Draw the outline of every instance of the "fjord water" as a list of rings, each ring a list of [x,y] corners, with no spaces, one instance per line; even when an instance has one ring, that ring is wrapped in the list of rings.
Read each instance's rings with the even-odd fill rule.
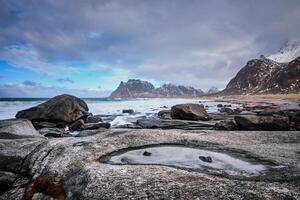
[[[154,98],[126,99],[122,100],[120,99],[114,100],[103,98],[83,98],[88,105],[90,112],[96,115],[103,115],[114,116],[112,120],[113,121],[109,121],[113,127],[133,122],[137,119],[143,117],[151,117],[155,114],[159,112],[160,110],[169,109],[175,104],[188,103],[203,103],[206,108],[208,112],[213,112],[217,111],[216,103],[217,104],[221,102],[210,101],[199,99],[190,99],[168,98]],[[9,99],[0,99],[0,119],[14,118],[15,115],[18,111],[32,107],[46,101],[48,99],[30,98],[13,98]],[[132,109],[136,112],[132,115],[126,114],[121,113],[123,109]]]

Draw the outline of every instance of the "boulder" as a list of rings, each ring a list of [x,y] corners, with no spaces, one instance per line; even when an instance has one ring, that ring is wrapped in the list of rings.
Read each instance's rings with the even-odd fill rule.
[[[230,108],[226,107],[222,107],[219,111],[223,113],[232,114],[234,114],[234,110]]]
[[[206,111],[202,105],[196,104],[179,104],[171,107],[171,115],[172,119],[193,120],[208,120],[210,119],[207,112]]]
[[[266,116],[246,115],[240,115],[234,117],[235,121],[237,125],[240,130],[267,130],[272,131],[289,130],[290,128],[289,122],[289,118],[285,116],[273,115],[275,116]]]
[[[162,110],[160,111],[159,111],[157,115],[158,115],[159,118],[164,119],[172,119],[171,116],[171,110]]]
[[[81,118],[80,120],[78,120],[69,125],[69,130],[73,131],[80,130],[84,124],[84,122]]]
[[[32,121],[44,121],[55,122],[62,121],[70,123],[75,121],[85,116],[88,111],[88,107],[86,103],[82,100],[74,96],[65,94],[63,95],[57,96],[43,103],[31,108],[24,110],[20,111],[16,114],[16,118],[24,118],[28,119]]]
[[[85,130],[97,129],[102,128],[108,128],[106,129],[110,128],[110,123],[102,122],[98,122],[100,123],[87,123],[82,126],[82,129]]]
[[[217,107],[223,107],[223,104],[217,104]]]
[[[221,121],[215,124],[215,129],[218,130],[235,130],[237,129],[236,125],[237,126],[235,122],[232,120],[224,120],[222,121]]]
[[[5,120],[0,120],[0,139],[16,139],[25,138],[38,137],[42,137],[35,129],[30,121],[26,119],[9,119]]]
[[[134,110],[132,109],[126,109],[122,110],[122,114],[123,113],[133,114],[134,112]]]
[[[94,115],[91,115],[87,116],[87,117],[85,121],[87,123],[94,123],[103,122],[103,121],[100,115],[96,115],[92,116]]]

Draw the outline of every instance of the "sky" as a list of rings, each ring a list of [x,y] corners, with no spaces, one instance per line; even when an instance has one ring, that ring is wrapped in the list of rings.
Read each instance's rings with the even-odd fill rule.
[[[170,83],[191,86],[199,89],[206,90],[213,86],[222,89],[249,60],[256,58],[261,54],[268,55],[275,53],[287,42],[291,40],[300,40],[300,0],[249,0],[245,1],[235,0],[97,0],[0,0],[0,97],[50,97],[63,93],[67,93],[82,97],[105,97],[119,85],[120,81],[126,81],[131,78],[137,78],[150,81],[156,86],[166,83]]]

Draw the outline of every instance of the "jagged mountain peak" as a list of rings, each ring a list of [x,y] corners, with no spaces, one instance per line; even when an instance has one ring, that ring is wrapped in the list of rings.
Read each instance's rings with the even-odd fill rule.
[[[268,58],[277,62],[284,63],[290,62],[291,61],[295,59],[300,56],[300,41],[297,40],[287,41],[286,43],[279,51],[269,56],[268,57]]]
[[[116,98],[123,98],[150,97],[191,97],[200,96],[204,94],[202,90],[198,90],[190,86],[175,85],[170,83],[166,84],[163,84],[161,87],[155,88],[150,82],[144,81],[137,79],[130,79],[126,82],[121,82],[118,88],[113,92],[112,91],[111,97]]]

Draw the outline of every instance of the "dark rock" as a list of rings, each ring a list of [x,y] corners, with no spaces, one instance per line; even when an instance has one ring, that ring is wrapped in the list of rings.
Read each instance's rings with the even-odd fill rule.
[[[0,140],[0,171],[7,171],[15,173],[20,173],[20,169],[24,166],[24,161],[25,159],[32,151],[40,146],[42,146],[46,145],[48,141],[45,137],[37,137],[33,138],[15,139],[10,139]]]
[[[231,107],[233,106],[229,104],[225,104],[227,105],[224,105],[224,107]]]
[[[267,103],[252,103],[250,104],[243,104],[243,108],[247,111],[260,110],[272,110],[280,108],[276,105]]]
[[[233,114],[235,113],[233,109],[226,107],[222,107],[219,111],[222,113]]]
[[[5,120],[0,120],[0,139],[16,139],[25,138],[38,137],[42,137],[35,129],[30,121],[26,119],[9,119]]]
[[[91,129],[106,128],[108,128],[106,129],[110,128],[110,123],[100,122],[98,123],[85,123],[82,127],[83,130]]]
[[[158,112],[158,117],[162,119],[172,119],[171,116],[171,110],[162,110]]]
[[[199,159],[204,162],[212,163],[212,158],[209,156],[199,156]]]
[[[132,114],[134,113],[134,110],[132,109],[125,109],[121,112],[123,113]]]
[[[145,151],[143,152],[143,156],[151,156],[153,154],[151,152]]]
[[[290,129],[289,120],[289,118],[284,116],[274,115],[276,116],[265,116],[245,115],[240,115],[234,117],[235,121],[237,125],[240,130],[267,130],[271,131],[288,130]]]
[[[28,119],[32,121],[43,121],[56,122],[61,121],[70,123],[75,121],[85,116],[88,111],[88,107],[86,103],[82,100],[74,96],[64,94],[64,95],[57,96],[53,98],[52,98],[46,102],[34,107],[24,110],[20,111],[16,114],[16,118],[24,118]]]
[[[44,122],[40,121],[42,122],[33,122],[33,126],[37,129],[46,128],[53,128],[57,127],[57,124],[55,123],[48,122]]]
[[[69,125],[69,129],[72,131],[81,130],[81,128],[84,124],[84,122],[81,118],[80,120],[78,120]]]
[[[207,112],[205,111],[204,106],[197,104],[179,104],[171,107],[171,115],[172,119],[193,120],[208,120],[210,119]]]
[[[214,128],[217,130],[235,130],[237,129],[236,125],[237,126],[235,122],[232,120],[223,120],[225,121],[221,121],[217,123],[216,123]]]
[[[87,120],[84,122],[88,123],[94,123],[103,122],[103,121],[100,115],[96,115],[92,116],[94,115],[89,115],[86,119]]]
[[[11,187],[17,177],[17,174],[11,172],[1,171],[0,172],[0,194],[1,194],[10,189],[11,189]]]
[[[137,120],[137,126],[138,126],[145,129],[157,129],[155,128],[162,129],[175,129],[194,130],[204,130],[213,129],[215,123],[211,122],[200,122],[196,121],[178,120],[169,120],[150,118],[152,119],[141,119]]]
[[[223,104],[217,104],[217,107],[223,107]]]
[[[42,135],[48,137],[65,137],[72,136],[68,134],[68,132],[61,128],[42,128],[44,129],[40,129],[39,132]]]

